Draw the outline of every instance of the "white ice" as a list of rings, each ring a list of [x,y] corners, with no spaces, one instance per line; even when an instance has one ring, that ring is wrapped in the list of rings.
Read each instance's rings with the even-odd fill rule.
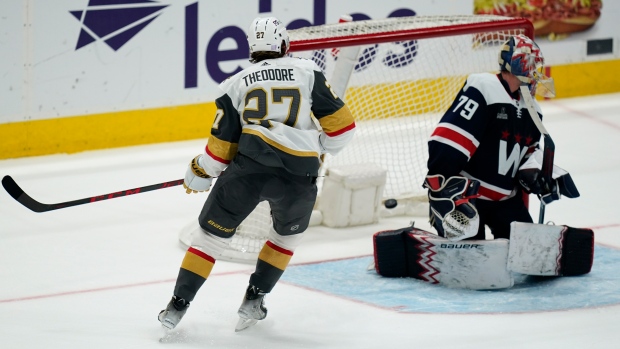
[[[239,333],[235,332],[236,312],[253,266],[219,261],[178,328],[161,343],[163,332],[156,316],[169,300],[184,251],[179,245],[178,232],[188,222],[196,217],[206,194],[186,195],[181,186],[43,213],[30,212],[0,188],[0,348],[270,348],[619,348],[620,304],[576,308],[569,304],[560,304],[564,310],[550,311],[498,312],[481,296],[481,304],[471,304],[471,312],[403,312],[289,282],[281,282],[267,298],[269,316],[254,327]],[[577,199],[563,199],[547,207],[545,217],[557,224],[593,228],[598,246],[608,247],[620,254],[620,213],[618,202],[620,195],[620,93],[584,98],[566,99],[542,102],[546,126],[556,145],[556,163],[571,173],[582,195]],[[182,178],[189,159],[202,151],[205,140],[192,141],[0,161],[0,176],[10,175],[35,199],[47,203],[67,201]],[[422,228],[429,228],[424,217],[397,217],[381,220],[379,224],[345,229],[310,227],[290,265],[372,255],[371,235],[378,231],[403,227],[413,220]],[[590,293],[580,295],[584,301],[597,299],[606,286],[604,280],[589,286]],[[531,207],[532,214],[537,220],[538,206],[534,197]],[[553,301],[554,294],[542,294],[541,299]],[[366,270],[350,270],[351,279]]]

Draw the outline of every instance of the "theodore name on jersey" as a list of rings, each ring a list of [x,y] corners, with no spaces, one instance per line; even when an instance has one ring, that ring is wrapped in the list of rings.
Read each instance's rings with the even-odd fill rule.
[[[268,68],[270,69],[266,69],[250,73],[242,77],[242,78],[245,83],[246,87],[254,83],[264,81],[295,81],[294,69],[290,68],[278,68],[274,69]]]

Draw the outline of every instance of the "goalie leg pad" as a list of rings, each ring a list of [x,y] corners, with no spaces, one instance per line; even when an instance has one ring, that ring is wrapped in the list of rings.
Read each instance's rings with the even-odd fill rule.
[[[512,222],[511,227],[511,235],[508,262],[508,270],[528,275],[553,276],[572,276],[585,274],[590,272],[593,263],[594,251],[594,235],[592,230],[575,228],[559,225],[547,225],[518,222]]]
[[[561,268],[561,274],[564,276],[573,276],[586,274],[590,272],[593,264],[594,252],[594,232],[590,229],[584,229],[568,227],[565,233],[562,249]]]
[[[380,275],[388,277],[410,277],[432,283],[439,284],[449,287],[480,290],[489,289],[499,289],[512,287],[514,283],[511,273],[506,269],[506,265],[508,253],[508,240],[503,239],[489,240],[471,240],[464,242],[454,242],[426,231],[409,227],[400,230],[380,232],[374,235],[375,258],[375,269]]]
[[[411,230],[411,226],[403,229],[377,232],[373,236],[374,258],[374,264],[376,272],[380,275],[387,277],[408,277],[407,254],[404,241],[405,234]]]

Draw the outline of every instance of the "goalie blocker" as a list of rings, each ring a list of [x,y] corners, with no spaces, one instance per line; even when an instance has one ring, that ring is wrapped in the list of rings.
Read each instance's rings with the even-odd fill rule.
[[[373,237],[375,270],[380,275],[387,277],[409,277],[449,287],[479,290],[511,288],[514,283],[512,272],[530,275],[551,276],[573,276],[589,273],[592,268],[594,239],[592,230],[567,227],[514,222],[511,226],[511,240],[502,239],[490,240],[471,240],[455,242],[412,226],[395,230],[377,232]]]

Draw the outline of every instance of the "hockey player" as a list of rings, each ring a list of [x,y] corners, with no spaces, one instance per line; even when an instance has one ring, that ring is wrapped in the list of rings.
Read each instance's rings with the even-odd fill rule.
[[[455,241],[470,238],[485,240],[485,226],[489,226],[494,238],[509,238],[511,221],[532,223],[532,218],[524,201],[523,191],[540,195],[545,204],[560,198],[560,194],[575,198],[578,194],[567,173],[547,184],[540,174],[541,152],[539,148],[541,133],[529,115],[524,99],[520,94],[520,86],[526,85],[533,96],[537,85],[544,77],[541,72],[544,62],[543,55],[535,42],[522,34],[510,38],[502,47],[499,53],[500,74],[485,73],[471,74],[432,134],[428,143],[429,149],[428,172],[424,184],[428,191],[430,206],[430,220],[439,235]],[[542,118],[541,109],[534,99],[530,98],[538,115],[532,116]]]
[[[187,193],[209,191],[213,178],[217,178],[198,218],[200,231],[196,233],[181,265],[172,298],[165,309],[160,312],[158,318],[165,328],[173,329],[183,317],[196,294],[209,275],[216,261],[241,223],[261,201],[268,200],[274,222],[268,239],[261,251],[238,312],[240,318],[236,330],[242,330],[265,318],[267,314],[263,299],[273,288],[285,270],[308,225],[317,194],[316,180],[322,155],[326,153],[336,154],[352,139],[355,129],[355,122],[348,108],[332,90],[318,66],[310,60],[288,57],[289,38],[284,24],[274,17],[254,19],[247,34],[252,65],[221,83],[221,95],[216,100],[217,110],[205,152],[192,160],[187,170],[184,183]],[[317,127],[312,118],[311,112],[322,127]]]

